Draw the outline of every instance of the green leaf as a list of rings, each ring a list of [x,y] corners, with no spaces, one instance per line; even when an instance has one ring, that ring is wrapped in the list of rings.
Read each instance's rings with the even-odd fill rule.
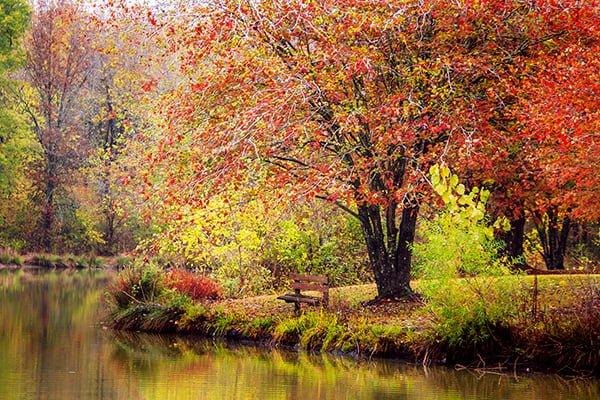
[[[434,190],[441,196],[445,194],[447,190],[446,189],[447,187],[443,184],[439,184],[436,186],[434,186]]]
[[[455,174],[453,174],[450,179],[450,186],[452,187],[456,187],[458,184],[458,176]]]
[[[442,178],[448,178],[450,175],[450,171],[448,167],[446,166],[442,166],[441,170],[441,174]]]

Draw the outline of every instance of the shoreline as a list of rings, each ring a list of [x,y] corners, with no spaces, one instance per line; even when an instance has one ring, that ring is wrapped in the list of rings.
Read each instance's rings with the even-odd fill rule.
[[[525,354],[514,355],[488,354],[489,355],[477,353],[475,357],[449,361],[448,355],[442,358],[431,358],[429,354],[435,347],[423,347],[416,351],[412,348],[418,343],[408,343],[405,348],[382,352],[366,349],[368,345],[364,344],[363,350],[357,349],[350,351],[345,351],[339,348],[324,350],[324,345],[322,341],[310,347],[303,347],[301,338],[280,342],[271,335],[256,337],[246,335],[234,328],[220,335],[205,332],[211,328],[176,329],[178,328],[157,330],[147,329],[119,329],[103,324],[104,327],[120,332],[125,332],[170,335],[192,338],[218,340],[234,344],[256,346],[298,352],[309,352],[317,354],[325,354],[357,360],[391,360],[395,362],[417,365],[425,367],[438,366],[482,372],[523,375],[524,374],[541,374],[548,375],[553,374],[583,378],[600,377],[597,371],[566,369],[561,366],[555,367],[538,358],[531,358],[526,361],[520,361]]]
[[[109,328],[118,330],[187,335],[304,351],[313,351],[361,359],[394,359],[425,366],[438,365],[484,371],[511,373],[539,373],[586,377],[600,377],[600,332],[591,331],[589,337],[579,337],[579,326],[573,322],[579,317],[568,310],[549,310],[539,313],[534,319],[517,324],[511,321],[503,321],[496,326],[486,327],[492,332],[488,339],[480,341],[468,339],[458,344],[449,342],[439,334],[436,319],[423,316],[423,303],[383,302],[370,307],[358,305],[346,308],[340,301],[350,289],[357,293],[357,288],[334,288],[333,303],[328,310],[305,307],[301,315],[295,315],[292,304],[277,304],[276,294],[235,300],[231,299],[199,303],[187,308],[179,308],[168,305],[139,303],[126,309],[109,311],[105,324]],[[363,285],[358,289],[365,289],[362,297],[373,292],[373,285]],[[554,275],[547,279],[553,285]]]

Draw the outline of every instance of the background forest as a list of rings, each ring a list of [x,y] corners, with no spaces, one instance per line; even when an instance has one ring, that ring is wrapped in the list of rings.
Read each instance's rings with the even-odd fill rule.
[[[600,257],[599,227],[600,115],[599,7],[595,1],[510,0],[445,2],[431,0],[375,2],[341,1],[298,1],[112,2],[0,0],[0,247],[4,255],[44,253],[105,256],[159,257],[164,264],[200,269],[216,277],[231,293],[251,293],[271,288],[292,270],[329,276],[334,286],[376,280],[381,296],[403,290],[384,283],[399,280],[428,263],[461,259],[461,266],[502,260],[511,266],[547,269],[593,269]],[[491,259],[469,259],[480,247]]]

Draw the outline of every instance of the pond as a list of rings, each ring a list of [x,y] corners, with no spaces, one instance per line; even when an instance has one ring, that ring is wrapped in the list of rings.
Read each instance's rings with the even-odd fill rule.
[[[9,399],[95,400],[102,399],[184,400],[193,399],[417,399],[520,399],[559,399],[600,399],[600,381],[595,379],[570,379],[554,376],[532,375],[522,376],[485,374],[442,367],[431,368],[388,361],[362,360],[246,345],[239,345],[190,337],[146,335],[115,332],[101,328],[103,295],[110,279],[109,273],[92,271],[37,273],[0,271],[0,400]]]

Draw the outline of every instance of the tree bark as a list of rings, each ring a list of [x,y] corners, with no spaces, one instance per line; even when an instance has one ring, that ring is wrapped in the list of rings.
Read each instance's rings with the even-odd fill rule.
[[[548,219],[547,223],[544,222],[543,216],[540,212],[535,213],[538,221],[536,227],[542,247],[542,256],[548,270],[561,270],[565,269],[564,264],[564,257],[566,253],[567,240],[571,225],[571,221],[569,217],[565,215],[559,227],[558,218],[558,212],[553,209],[546,211]]]
[[[410,286],[411,268],[411,245],[414,240],[419,206],[415,205],[408,205],[403,208],[400,220],[396,223],[396,202],[385,207],[386,221],[384,225],[380,206],[374,205],[362,205],[358,207],[358,213],[364,236],[371,265],[378,291],[378,299],[408,298],[413,292]]]

